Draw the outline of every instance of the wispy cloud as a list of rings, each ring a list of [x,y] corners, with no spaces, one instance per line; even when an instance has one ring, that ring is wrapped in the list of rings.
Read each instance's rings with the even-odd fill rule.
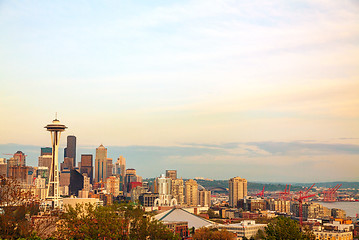
[[[347,144],[320,143],[316,141],[308,141],[282,142],[261,142],[206,144],[191,143],[174,146],[107,146],[109,155],[114,161],[122,154],[127,160],[127,166],[136,168],[139,174],[148,177],[156,176],[168,169],[177,169],[183,177],[194,177],[199,175],[199,170],[203,176],[221,179],[225,179],[233,175],[241,175],[252,180],[291,181],[303,181],[303,176],[309,181],[344,180],[358,180],[356,170],[359,165],[357,160],[359,156],[359,145]],[[31,165],[37,165],[37,158],[41,147],[35,146],[11,144],[1,144],[0,153],[11,153],[21,150],[28,155],[27,162]],[[94,155],[96,146],[78,146],[78,160],[81,154],[89,153]],[[60,160],[63,156],[61,150]]]

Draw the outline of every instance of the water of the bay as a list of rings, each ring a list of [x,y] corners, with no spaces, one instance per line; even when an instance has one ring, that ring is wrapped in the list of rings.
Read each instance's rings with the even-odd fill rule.
[[[317,202],[319,203],[323,205],[323,206],[331,209],[334,208],[342,209],[342,210],[346,211],[346,215],[351,217],[355,217],[357,213],[358,215],[359,213],[359,202]]]

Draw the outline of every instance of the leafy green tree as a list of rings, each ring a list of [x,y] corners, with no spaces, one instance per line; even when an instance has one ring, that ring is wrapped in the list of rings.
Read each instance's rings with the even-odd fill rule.
[[[273,221],[269,223],[265,229],[265,238],[263,239],[270,240],[310,240],[315,239],[314,235],[309,231],[302,231],[297,221],[285,217],[279,216],[280,217],[276,217]]]
[[[83,205],[79,204],[76,207],[66,206],[65,212],[60,216],[60,218],[57,235],[56,237],[62,239],[139,239],[178,239],[178,236],[156,220],[153,220],[150,215],[146,214],[141,207],[128,204],[115,204],[107,206],[103,206],[97,207],[91,204],[87,204]]]
[[[211,218],[218,218],[219,216],[219,215],[215,213],[213,209],[209,208],[207,212],[207,213],[210,219]]]

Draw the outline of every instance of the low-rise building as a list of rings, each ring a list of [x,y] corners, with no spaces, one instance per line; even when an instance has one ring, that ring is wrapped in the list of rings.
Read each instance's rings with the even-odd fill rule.
[[[315,231],[313,232],[316,238],[316,240],[353,240],[353,232],[346,232],[328,231]]]
[[[274,199],[270,199],[268,203],[269,207],[269,210],[282,213],[288,213],[288,215],[291,211],[291,205],[289,200]]]
[[[246,211],[250,211],[250,212],[266,210],[267,209],[266,204],[267,206],[265,199],[256,197],[247,196],[244,198],[239,200],[239,207]]]
[[[140,202],[142,206],[147,207],[154,207],[154,203],[155,201],[159,196],[159,194],[157,193],[144,193],[139,196],[139,202]]]
[[[267,225],[268,224],[256,224],[255,221],[250,220],[246,220],[239,223],[234,224],[222,225],[218,225],[219,230],[220,229],[224,229],[235,234],[236,234],[237,238],[241,239],[245,237],[248,239],[255,236],[259,230],[265,231],[264,230]]]
[[[179,235],[180,237],[180,239],[190,239],[190,234],[188,228],[188,222],[184,221],[162,221],[163,224],[167,227],[173,232]]]
[[[335,218],[342,218],[342,219],[346,218],[346,213],[345,211],[341,209],[340,209],[335,208],[331,209],[331,216]]]

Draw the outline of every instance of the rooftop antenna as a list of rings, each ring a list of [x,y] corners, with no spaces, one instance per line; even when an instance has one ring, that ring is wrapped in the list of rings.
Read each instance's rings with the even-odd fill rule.
[[[57,111],[55,114],[55,118],[57,121]]]

